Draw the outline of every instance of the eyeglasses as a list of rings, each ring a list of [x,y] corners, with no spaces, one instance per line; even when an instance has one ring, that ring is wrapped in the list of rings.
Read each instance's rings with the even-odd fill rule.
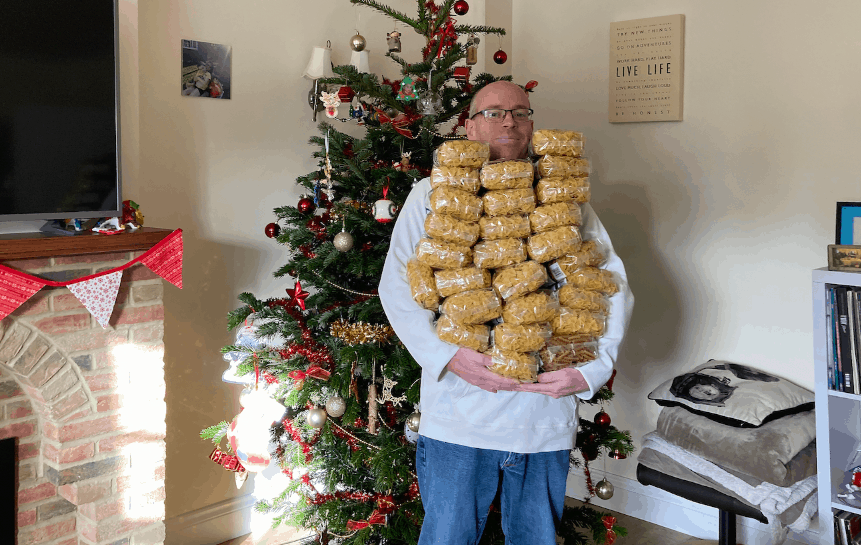
[[[521,108],[519,109],[487,109],[480,111],[473,115],[474,118],[477,115],[482,114],[487,122],[492,123],[499,123],[503,122],[506,112],[510,113],[514,121],[519,122],[524,122],[530,120],[533,113],[532,108]]]

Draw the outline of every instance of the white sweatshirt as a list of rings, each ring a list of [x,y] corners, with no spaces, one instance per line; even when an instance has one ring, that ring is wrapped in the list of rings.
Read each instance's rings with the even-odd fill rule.
[[[397,218],[379,289],[381,302],[395,332],[422,368],[420,434],[433,439],[471,447],[523,453],[548,452],[574,448],[577,425],[577,399],[574,394],[557,399],[544,394],[504,391],[493,393],[480,389],[447,370],[446,366],[459,347],[440,340],[435,332],[433,312],[422,308],[412,297],[406,274],[406,263],[414,254],[416,243],[425,236],[424,221],[429,212],[430,179],[425,177],[413,188]],[[604,246],[607,262],[603,268],[615,272],[620,291],[609,299],[610,309],[604,334],[599,340],[599,353],[597,359],[579,368],[590,389],[575,395],[584,399],[590,399],[609,379],[632,312],[634,299],[628,285],[624,266],[613,249],[609,236],[589,204],[583,204],[581,233],[584,240],[599,240]]]

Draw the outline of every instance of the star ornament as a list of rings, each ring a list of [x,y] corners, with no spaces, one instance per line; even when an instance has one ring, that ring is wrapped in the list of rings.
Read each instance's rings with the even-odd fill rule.
[[[305,299],[310,295],[309,292],[303,291],[299,280],[297,280],[293,288],[291,289],[288,288],[286,291],[289,297],[290,297],[288,305],[297,305],[304,311],[306,310]]]

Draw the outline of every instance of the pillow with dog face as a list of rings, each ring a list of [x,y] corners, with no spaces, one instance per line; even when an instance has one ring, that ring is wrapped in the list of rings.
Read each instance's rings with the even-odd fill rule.
[[[662,406],[678,406],[721,423],[738,427],[756,427],[778,417],[814,409],[814,393],[789,381],[744,365],[718,360],[711,360],[691,371],[675,377],[663,383],[647,396]]]

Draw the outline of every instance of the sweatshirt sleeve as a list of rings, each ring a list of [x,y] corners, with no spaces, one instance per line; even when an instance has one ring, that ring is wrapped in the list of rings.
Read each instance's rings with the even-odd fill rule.
[[[439,380],[447,364],[457,351],[457,346],[440,340],[433,325],[434,313],[423,308],[413,300],[406,273],[406,263],[414,254],[415,247],[419,240],[426,235],[424,228],[424,222],[429,210],[429,201],[430,183],[429,178],[424,178],[413,188],[396,220],[379,287],[379,294],[383,308],[395,332],[421,367]]]
[[[628,284],[625,268],[621,260],[614,250],[608,234],[589,203],[581,205],[583,216],[583,223],[581,227],[582,240],[597,240],[602,244],[607,258],[606,264],[602,268],[613,272],[619,288],[618,292],[609,298],[609,310],[604,335],[598,339],[598,357],[593,361],[578,368],[589,386],[589,390],[574,394],[583,399],[590,399],[610,378],[618,353],[619,347],[624,338],[630,321],[634,303],[634,298]]]

